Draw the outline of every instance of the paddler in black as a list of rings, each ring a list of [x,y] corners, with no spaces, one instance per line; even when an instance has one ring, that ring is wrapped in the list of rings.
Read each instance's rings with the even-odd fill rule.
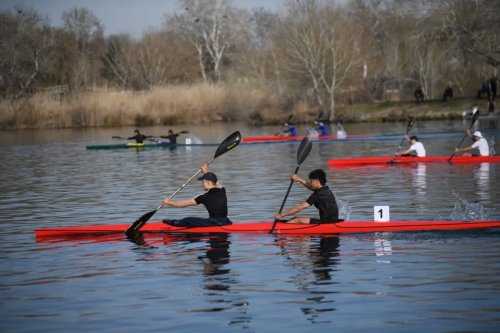
[[[204,204],[209,214],[209,218],[188,217],[178,220],[171,220],[167,219],[163,220],[164,223],[175,226],[194,227],[228,225],[233,223],[227,218],[228,213],[226,191],[224,187],[221,187],[216,175],[212,172],[208,172],[208,164],[204,163],[200,168],[203,174],[203,175],[197,179],[202,181],[202,185],[206,193],[199,195],[193,199],[175,201],[169,198],[165,198],[163,202],[167,205],[178,207],[194,206],[200,204]]]
[[[168,134],[167,136],[161,136],[161,138],[165,138],[169,140],[171,144],[176,144],[177,138],[179,135],[179,133],[175,133],[171,130],[173,129],[169,129]]]
[[[307,217],[294,217],[286,223],[301,224],[313,224],[334,223],[338,221],[338,208],[335,197],[333,193],[326,184],[326,173],[321,169],[317,169],[310,172],[308,182],[296,174],[292,175],[292,180],[301,184],[313,192],[311,196],[307,200],[284,212],[276,214],[275,218],[279,220],[286,216],[293,215],[313,205],[319,210],[319,219]]]
[[[131,140],[135,140],[137,144],[138,143],[144,143],[142,142],[148,137],[140,133],[138,129],[137,129],[134,131],[135,135],[126,139]]]

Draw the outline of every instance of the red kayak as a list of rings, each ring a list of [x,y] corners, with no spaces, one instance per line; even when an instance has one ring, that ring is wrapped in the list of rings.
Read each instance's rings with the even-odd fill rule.
[[[500,228],[500,221],[496,220],[483,220],[481,221],[394,221],[386,222],[364,221],[350,221],[338,222],[334,224],[304,225],[281,223],[277,223],[273,233],[279,234],[313,234],[317,235],[326,234],[385,232],[424,231],[447,230],[458,230],[492,228]],[[226,226],[200,227],[191,228],[170,226],[161,222],[152,222],[146,224],[141,230],[141,232],[148,233],[236,233],[265,234],[269,232],[274,222],[250,222],[236,223]],[[35,230],[37,241],[61,237],[70,237],[107,235],[111,234],[124,233],[130,226],[130,224],[118,224],[116,225],[105,225],[73,226],[38,229]]]
[[[389,156],[385,157],[370,157],[348,158],[332,159],[328,161],[328,167],[340,167],[363,166],[369,165],[390,164],[417,163],[440,162],[448,162],[450,156],[411,157],[394,157]],[[500,156],[455,156],[450,162],[454,164],[478,163],[489,162],[500,162]]]
[[[247,136],[242,139],[244,143],[263,143],[280,142],[301,141],[305,136],[276,136],[270,135],[268,136]],[[354,139],[370,138],[375,136],[368,134],[366,135],[349,135],[345,138],[339,138],[335,135],[319,136],[316,138],[310,138],[312,139],[322,141],[330,141]]]

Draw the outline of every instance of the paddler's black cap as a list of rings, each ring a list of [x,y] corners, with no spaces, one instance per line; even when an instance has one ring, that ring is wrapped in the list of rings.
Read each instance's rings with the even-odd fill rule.
[[[197,179],[200,180],[208,180],[214,183],[217,183],[217,178],[215,174],[211,172],[208,172],[202,175],[202,176]]]

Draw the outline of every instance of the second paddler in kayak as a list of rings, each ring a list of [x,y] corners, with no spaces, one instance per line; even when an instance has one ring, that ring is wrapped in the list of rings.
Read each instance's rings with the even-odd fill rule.
[[[400,152],[396,152],[395,155],[398,156],[402,156],[425,157],[426,155],[426,151],[424,145],[419,141],[417,136],[414,136],[408,137],[408,135],[405,135],[405,139],[410,142],[410,147],[407,149]]]
[[[485,139],[480,131],[475,131],[472,135],[470,129],[469,130],[468,128],[467,133],[471,139],[475,142],[470,146],[462,148],[456,148],[456,152],[463,151],[476,150],[472,153],[464,153],[463,156],[489,156],[490,152],[489,150],[489,146],[487,140]]]
[[[175,201],[170,198],[165,198],[163,203],[175,207],[183,207],[194,206],[202,203],[206,208],[209,214],[209,218],[193,217],[188,217],[177,220],[167,219],[162,220],[165,223],[174,226],[191,227],[214,226],[220,226],[232,224],[232,222],[227,218],[228,212],[226,192],[225,188],[221,186],[216,175],[213,173],[208,171],[208,163],[203,163],[200,168],[203,175],[197,179],[201,181],[203,189],[206,193],[198,195],[194,199],[180,200]]]
[[[333,193],[326,184],[327,180],[325,171],[321,169],[317,169],[310,172],[308,182],[296,174],[291,177],[293,181],[301,184],[305,187],[314,192],[305,201],[286,211],[275,215],[276,220],[280,220],[287,216],[294,215],[307,208],[313,205],[319,210],[319,218],[313,217],[294,217],[286,223],[299,224],[313,224],[334,223],[339,221],[338,216],[339,215],[338,208],[335,197]]]
[[[168,139],[171,144],[176,144],[177,142],[177,137],[181,136],[179,135],[189,133],[188,131],[184,130],[177,133],[173,132],[173,130],[171,129],[169,129],[167,135],[165,136],[160,136],[160,138],[163,138]]]

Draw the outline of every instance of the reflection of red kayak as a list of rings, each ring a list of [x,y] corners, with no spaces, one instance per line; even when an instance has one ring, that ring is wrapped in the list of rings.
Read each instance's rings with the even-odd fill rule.
[[[500,221],[487,220],[483,221],[395,221],[385,222],[359,221],[339,222],[335,224],[307,225],[299,225],[283,223],[277,223],[274,232],[278,234],[329,234],[352,233],[381,232],[423,231],[440,230],[455,230],[489,228],[495,228],[500,227]],[[273,222],[251,222],[237,223],[226,226],[202,227],[191,228],[179,227],[175,227],[159,222],[152,222],[145,225],[140,232],[149,233],[243,233],[264,234],[268,233],[272,226]],[[80,237],[85,236],[115,234],[123,234],[130,226],[130,224],[118,224],[116,225],[99,225],[47,228],[35,230],[37,241],[42,241],[57,238]]]
[[[362,166],[366,165],[389,164],[415,163],[438,162],[448,162],[449,156],[414,157],[394,157],[389,156],[385,157],[370,157],[348,158],[332,159],[328,161],[328,167],[341,167]],[[450,163],[457,164],[491,162],[500,162],[500,156],[454,156]]]
[[[300,141],[305,137],[303,136],[276,136],[271,135],[267,136],[247,136],[242,139],[244,143],[250,143],[277,142]],[[317,137],[317,140],[322,141],[330,141],[352,139],[370,138],[374,136],[370,134],[364,135],[349,135],[345,138],[339,138],[335,135],[321,136]]]

